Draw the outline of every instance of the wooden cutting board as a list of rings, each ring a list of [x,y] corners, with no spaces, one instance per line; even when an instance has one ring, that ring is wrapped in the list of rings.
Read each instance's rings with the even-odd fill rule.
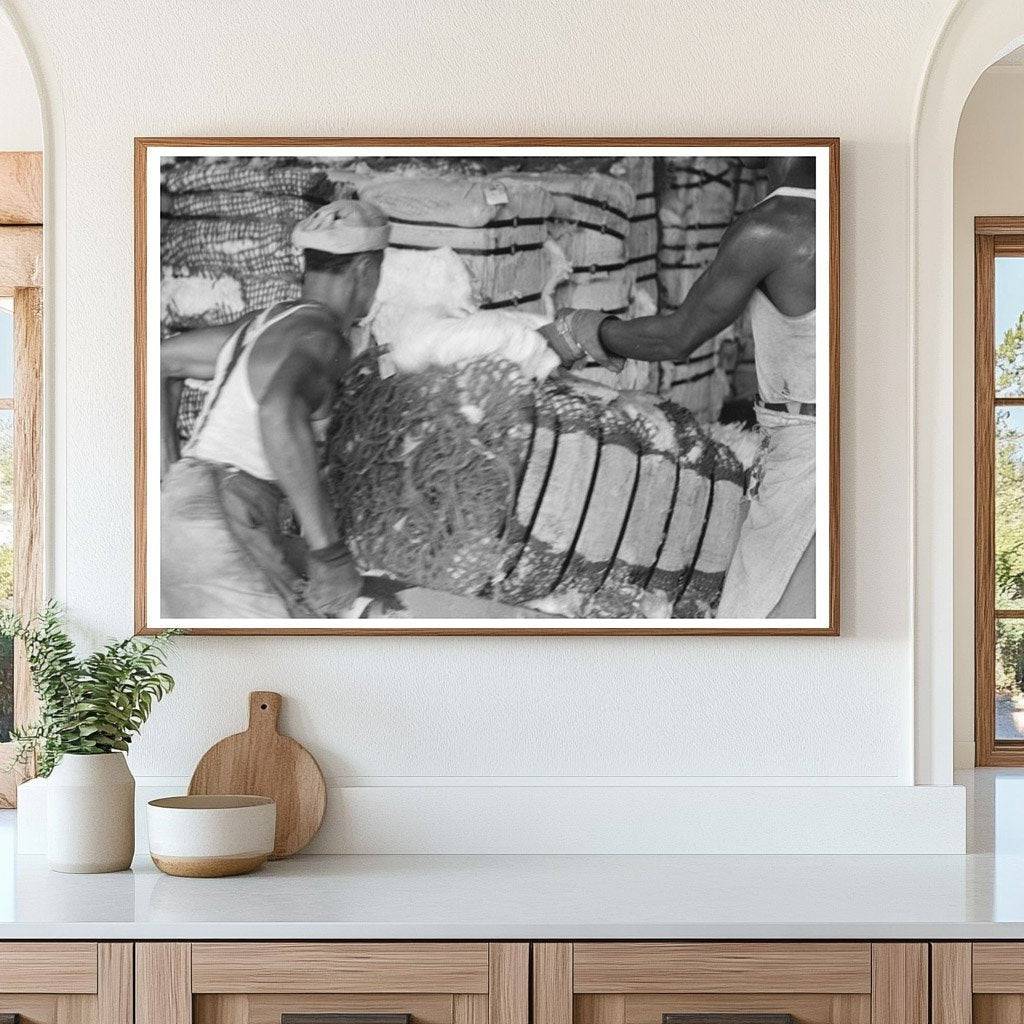
[[[193,774],[188,791],[190,795],[237,794],[262,796],[274,799],[277,805],[277,820],[273,860],[288,857],[300,851],[313,839],[320,827],[325,812],[326,792],[323,776],[315,759],[296,741],[278,732],[278,722],[282,704],[281,694],[261,691],[249,694],[249,723],[246,731],[229,736],[215,744],[200,760]]]

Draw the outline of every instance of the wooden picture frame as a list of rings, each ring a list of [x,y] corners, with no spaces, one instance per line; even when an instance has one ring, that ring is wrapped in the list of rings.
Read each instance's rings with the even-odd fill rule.
[[[827,325],[826,351],[818,365],[827,363],[827,386],[818,388],[818,408],[827,403],[827,416],[822,417],[827,438],[818,444],[818,459],[826,452],[829,479],[819,488],[817,544],[827,540],[827,558],[818,560],[817,611],[814,620],[794,620],[775,625],[768,619],[749,625],[741,619],[717,628],[712,621],[686,620],[682,626],[671,625],[672,620],[630,622],[597,619],[548,625],[509,625],[499,619],[460,625],[458,618],[424,625],[405,625],[401,619],[378,618],[359,625],[350,620],[316,621],[298,620],[296,625],[237,626],[191,621],[184,628],[201,635],[327,635],[382,636],[410,635],[531,636],[665,636],[669,635],[764,636],[834,636],[839,634],[840,598],[840,446],[839,442],[840,406],[840,191],[839,140],[835,138],[483,138],[364,137],[346,138],[172,138],[144,137],[135,139],[135,524],[135,619],[138,633],[153,633],[171,624],[153,609],[150,539],[154,506],[148,496],[152,486],[146,459],[153,443],[147,392],[152,383],[150,364],[154,334],[152,312],[154,269],[150,264],[154,252],[153,225],[159,225],[159,203],[154,197],[154,158],[183,150],[196,154],[228,149],[241,155],[287,155],[298,149],[333,149],[377,151],[423,147],[451,151],[451,155],[474,155],[488,148],[508,148],[530,153],[563,146],[598,156],[603,151],[632,149],[639,155],[698,149],[709,154],[738,155],[745,150],[774,152],[805,151],[821,159],[818,181],[827,183],[827,202],[818,201],[819,224],[826,223],[827,253],[819,256],[819,281],[826,281],[827,305],[819,305],[819,322]],[[821,493],[827,494],[828,512],[821,513]]]

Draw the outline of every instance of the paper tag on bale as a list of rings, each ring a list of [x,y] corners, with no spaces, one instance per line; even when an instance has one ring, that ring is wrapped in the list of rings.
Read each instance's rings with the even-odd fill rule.
[[[495,183],[484,186],[484,197],[487,204],[493,206],[506,205],[509,201],[509,195],[505,186],[500,183]]]

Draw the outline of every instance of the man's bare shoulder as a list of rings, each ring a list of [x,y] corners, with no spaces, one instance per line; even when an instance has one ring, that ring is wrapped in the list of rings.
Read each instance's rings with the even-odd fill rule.
[[[815,240],[815,204],[804,199],[786,196],[774,196],[741,214],[731,225],[723,244],[728,244],[736,254],[755,259],[781,254],[794,255],[809,247],[812,252]]]
[[[270,326],[260,339],[269,343],[267,347],[287,347],[295,351],[305,352],[315,357],[330,357],[344,337],[337,318],[327,307],[315,303],[296,307],[284,318]]]
[[[795,235],[814,234],[816,220],[816,203],[800,197],[775,194],[743,213],[736,221],[736,225],[742,225],[746,234],[753,238],[768,239],[791,238]]]

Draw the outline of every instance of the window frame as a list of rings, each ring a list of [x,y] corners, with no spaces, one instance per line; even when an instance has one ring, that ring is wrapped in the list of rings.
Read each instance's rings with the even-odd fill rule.
[[[42,415],[43,332],[42,271],[43,240],[42,223],[42,155],[38,153],[0,152],[0,296],[14,299],[14,497],[14,609],[24,618],[40,610],[43,591],[42,517]],[[37,705],[22,645],[17,644],[14,661],[14,725],[24,725],[36,718]],[[15,745],[0,742],[0,807],[15,807],[18,784],[34,774],[33,764],[11,768]]]
[[[1024,407],[1024,397],[996,399],[995,390],[995,259],[1001,256],[1024,257],[1024,217],[975,217],[975,754],[977,767],[1024,767],[1024,740],[998,740],[995,735],[996,669],[996,626],[999,619],[1024,621],[1024,609],[995,609],[995,415],[998,407]]]

